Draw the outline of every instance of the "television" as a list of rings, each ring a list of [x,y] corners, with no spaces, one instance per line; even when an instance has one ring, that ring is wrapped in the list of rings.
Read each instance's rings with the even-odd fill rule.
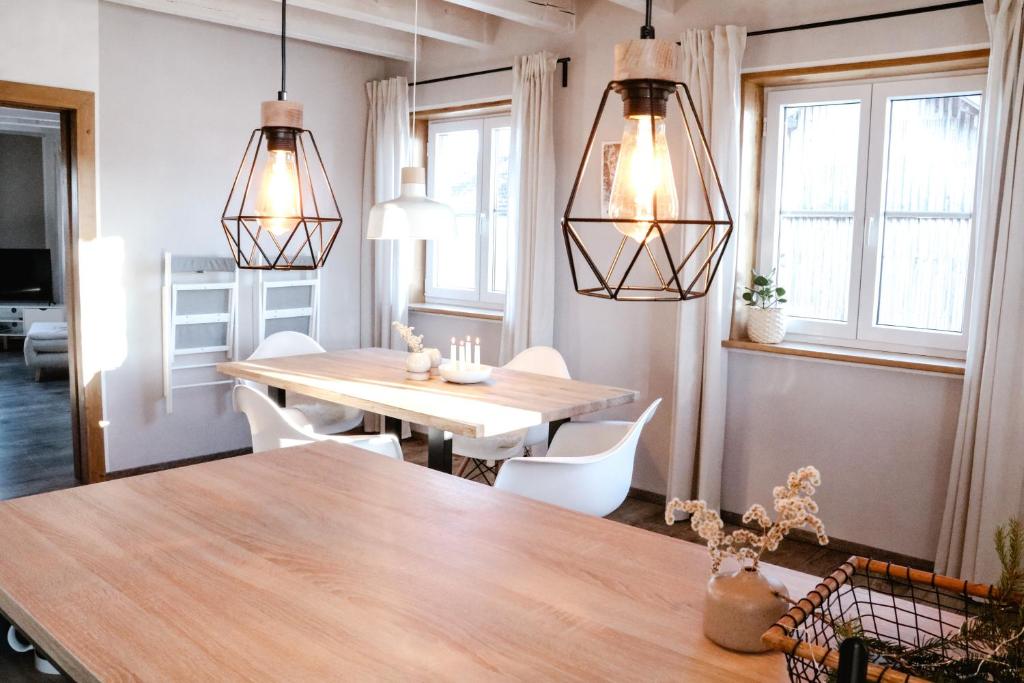
[[[53,292],[50,249],[0,249],[0,302],[9,303],[43,303],[48,304],[53,302]]]

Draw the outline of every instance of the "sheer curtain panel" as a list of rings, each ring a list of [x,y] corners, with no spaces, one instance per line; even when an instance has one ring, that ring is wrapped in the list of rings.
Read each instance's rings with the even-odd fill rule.
[[[554,243],[556,228],[554,201],[555,170],[553,128],[553,93],[556,58],[548,52],[516,57],[513,68],[511,170],[510,204],[512,208],[506,298],[499,357],[502,364],[526,348],[539,345],[551,346],[553,342],[554,310]]]

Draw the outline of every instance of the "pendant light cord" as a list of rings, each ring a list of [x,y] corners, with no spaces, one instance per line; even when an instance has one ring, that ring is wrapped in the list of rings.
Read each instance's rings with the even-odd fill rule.
[[[287,99],[286,84],[286,24],[287,0],[281,0],[281,42],[280,46],[281,58],[281,86],[278,95],[278,100],[283,101]]]
[[[409,132],[409,142],[406,147],[405,154],[407,166],[412,166],[412,162],[413,148],[416,143],[416,133],[415,129],[417,98],[418,64],[418,18],[419,0],[414,0],[414,54],[411,115],[412,123],[411,129]]]
[[[645,23],[641,29],[641,39],[651,39],[655,38],[655,30],[652,23],[653,0],[646,0],[645,13]]]

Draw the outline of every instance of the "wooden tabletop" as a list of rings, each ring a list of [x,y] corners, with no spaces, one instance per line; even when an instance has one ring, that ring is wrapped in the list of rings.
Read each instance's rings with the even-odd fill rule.
[[[261,360],[220,363],[216,367],[221,374],[253,381],[306,395],[466,436],[477,437],[493,436],[553,421],[574,417],[634,401],[639,396],[636,391],[496,367],[487,383],[468,385],[448,383],[438,377],[425,381],[408,380],[404,371],[406,353],[378,348],[368,348]]]
[[[286,681],[447,679],[785,681],[782,654],[742,655],[720,649],[701,636],[701,606],[709,562],[703,547],[603,519],[587,517],[465,480],[330,442],[233,458],[0,503],[0,609],[77,681]],[[773,568],[801,596],[814,581],[794,572]]]

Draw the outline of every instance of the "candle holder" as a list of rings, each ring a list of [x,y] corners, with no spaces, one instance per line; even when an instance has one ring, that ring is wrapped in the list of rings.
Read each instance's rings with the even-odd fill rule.
[[[456,363],[449,362],[441,365],[439,369],[441,377],[447,382],[459,384],[474,384],[484,382],[490,378],[493,368],[486,365],[468,364],[461,366]]]

